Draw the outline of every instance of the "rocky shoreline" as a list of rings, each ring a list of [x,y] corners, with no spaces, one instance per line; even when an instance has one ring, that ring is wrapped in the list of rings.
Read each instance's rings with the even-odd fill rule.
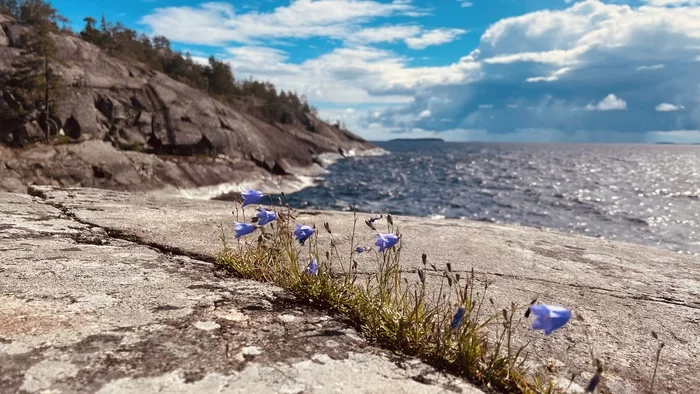
[[[244,188],[254,188],[271,193],[291,193],[313,185],[335,160],[353,156],[386,154],[380,148],[339,154],[327,153],[315,157],[312,163],[304,167],[289,167],[285,174],[273,174],[250,161],[219,155],[215,157],[195,156],[170,156],[118,150],[109,142],[94,140],[81,142],[55,145],[38,144],[29,148],[16,149],[0,146],[0,191],[24,193],[30,185],[91,187],[111,190],[149,192],[155,194],[177,196],[199,199],[209,199],[236,192]]]

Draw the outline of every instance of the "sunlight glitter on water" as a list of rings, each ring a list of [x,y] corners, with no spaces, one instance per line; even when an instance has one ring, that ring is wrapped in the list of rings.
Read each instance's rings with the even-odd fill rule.
[[[691,253],[700,253],[700,222],[697,218],[700,211],[700,172],[689,170],[700,168],[700,146],[646,145],[572,145],[452,143],[379,143],[392,154],[380,157],[360,157],[340,161],[333,165],[321,184],[290,195],[292,206],[325,209],[333,205],[343,205],[347,210],[354,206],[361,211],[400,214],[429,217],[461,218],[536,227],[643,244]]]

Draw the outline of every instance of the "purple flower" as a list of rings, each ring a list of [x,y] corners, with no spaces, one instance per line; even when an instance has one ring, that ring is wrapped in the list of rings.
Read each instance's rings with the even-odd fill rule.
[[[314,234],[314,230],[312,227],[304,225],[297,224],[296,226],[296,230],[294,232],[296,239],[302,245],[304,245],[305,241]]]
[[[308,265],[305,270],[305,273],[314,276],[318,274],[318,265],[315,259],[313,259]]]
[[[369,250],[371,250],[368,248],[363,246],[359,246],[354,250],[359,254],[360,254]]]
[[[587,386],[584,391],[586,393],[593,393],[600,382],[601,375],[598,373],[596,373],[589,382]]]
[[[375,245],[379,248],[379,252],[383,252],[386,249],[393,247],[397,243],[399,239],[397,235],[393,234],[376,234],[377,239]]]
[[[245,235],[250,234],[255,231],[256,227],[254,225],[245,223],[234,222],[234,226],[235,238],[238,238]]]
[[[464,318],[465,310],[463,307],[459,307],[456,312],[454,316],[450,325],[450,328],[454,330],[458,328]]]
[[[240,193],[243,199],[242,207],[253,204],[257,204],[262,202],[264,195],[262,192],[254,190],[246,190]]]
[[[260,207],[258,212],[256,216],[258,219],[258,223],[261,227],[262,226],[275,220],[276,220],[277,217],[275,212],[265,210],[264,208]]]
[[[554,331],[562,327],[569,321],[571,314],[567,308],[559,306],[553,306],[542,304],[531,305],[529,309],[534,316],[534,320],[532,326],[534,330],[544,330],[545,335],[549,335]]]

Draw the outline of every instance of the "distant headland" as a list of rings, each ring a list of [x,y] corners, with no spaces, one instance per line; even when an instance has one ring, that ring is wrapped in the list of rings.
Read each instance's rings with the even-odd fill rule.
[[[413,139],[409,138],[401,138],[397,139],[392,139],[387,142],[445,142],[445,140],[438,138],[417,138]]]

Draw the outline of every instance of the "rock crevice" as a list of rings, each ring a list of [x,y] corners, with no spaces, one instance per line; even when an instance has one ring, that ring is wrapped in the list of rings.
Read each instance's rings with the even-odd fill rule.
[[[362,341],[352,328],[316,309],[306,306],[290,294],[276,287],[235,278],[203,261],[169,253],[114,237],[115,233],[89,224],[55,204],[47,204],[53,198],[37,190],[42,199],[20,194],[0,193],[0,250],[4,258],[0,270],[0,375],[0,392],[6,393],[125,393],[154,394],[158,392],[237,393],[243,392],[276,393],[294,388],[295,392],[327,392],[339,387],[352,387],[356,393],[449,392],[480,394],[479,390],[460,379],[442,374],[416,360],[400,360],[404,368],[395,365],[395,357]],[[415,382],[413,376],[431,375],[430,384]]]

